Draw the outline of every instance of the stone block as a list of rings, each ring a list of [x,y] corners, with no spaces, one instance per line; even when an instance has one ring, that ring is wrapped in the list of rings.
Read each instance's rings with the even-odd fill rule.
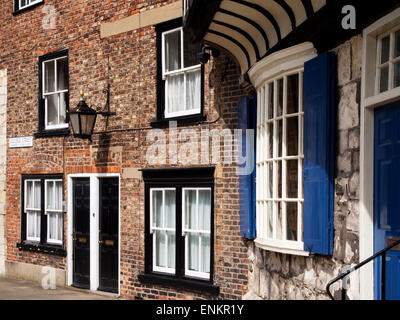
[[[351,46],[349,42],[347,42],[340,46],[337,50],[337,75],[338,85],[340,86],[344,85],[350,81],[351,79]]]
[[[357,97],[358,87],[357,83],[351,83],[341,88],[340,93],[340,97],[338,111],[339,112],[338,117],[339,118],[338,125],[338,130],[343,130],[353,128],[359,126],[359,106],[357,101]]]

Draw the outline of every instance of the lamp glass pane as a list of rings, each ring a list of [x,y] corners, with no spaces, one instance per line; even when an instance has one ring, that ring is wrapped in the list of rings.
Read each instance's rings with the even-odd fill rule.
[[[79,114],[73,113],[70,114],[70,119],[72,127],[73,132],[75,135],[79,135],[80,133],[79,118]]]

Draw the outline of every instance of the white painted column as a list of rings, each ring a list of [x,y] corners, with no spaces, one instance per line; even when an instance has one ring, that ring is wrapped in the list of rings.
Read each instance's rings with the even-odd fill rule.
[[[90,179],[90,290],[97,290],[99,285],[99,227],[99,178],[91,174]]]

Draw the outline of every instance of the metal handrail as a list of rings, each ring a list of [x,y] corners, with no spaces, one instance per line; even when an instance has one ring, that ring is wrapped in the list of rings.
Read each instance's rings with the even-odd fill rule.
[[[333,296],[330,291],[331,286],[338,281],[342,280],[347,277],[353,272],[357,270],[363,266],[381,256],[383,256],[382,262],[381,283],[381,292],[382,300],[386,300],[386,252],[399,245],[400,245],[400,239],[389,246],[382,250],[365,260],[355,266],[344,272],[332,280],[327,284],[326,290],[329,296],[332,300],[336,300]],[[342,288],[342,300],[346,300],[346,289]]]

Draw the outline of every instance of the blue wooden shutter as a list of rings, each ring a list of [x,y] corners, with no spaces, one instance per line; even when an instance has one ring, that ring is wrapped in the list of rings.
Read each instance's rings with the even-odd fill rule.
[[[239,194],[240,216],[240,235],[245,238],[254,240],[256,231],[255,218],[255,158],[255,146],[253,153],[250,147],[251,143],[246,137],[246,129],[256,129],[256,102],[255,98],[243,98],[238,103],[238,127],[243,130],[242,133],[242,153],[246,152],[246,158],[247,167],[251,162],[253,170],[247,174],[239,174]],[[239,167],[239,172],[244,173],[246,164],[241,164]],[[255,145],[253,140],[252,144]]]
[[[335,53],[329,52],[321,55],[305,64],[304,69],[304,153],[305,157],[304,164],[304,244],[305,250],[316,254],[329,255],[333,254],[333,212],[334,190],[334,174],[335,110]]]

